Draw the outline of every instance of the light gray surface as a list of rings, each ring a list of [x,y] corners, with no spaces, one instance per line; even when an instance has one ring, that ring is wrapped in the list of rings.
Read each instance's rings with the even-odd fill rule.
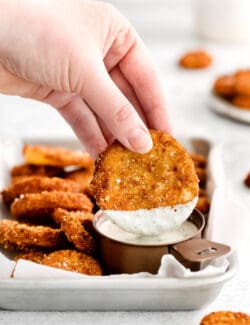
[[[207,91],[211,86],[214,78],[217,74],[230,71],[240,67],[249,66],[250,48],[242,45],[238,46],[227,44],[206,43],[196,40],[192,33],[190,0],[113,0],[136,26],[149,48],[161,74],[168,99],[170,113],[176,131],[191,130],[203,134],[208,134],[219,140],[237,139],[243,143],[249,136],[249,126],[240,124],[216,115],[209,111],[206,106]],[[226,285],[217,300],[206,309],[195,312],[156,312],[152,313],[132,312],[113,313],[109,312],[46,312],[40,313],[10,312],[4,311],[0,312],[0,324],[66,324],[167,324],[176,325],[180,324],[195,325],[205,313],[211,310],[226,309],[239,310],[250,313],[250,282],[248,278],[250,267],[245,261],[239,276]],[[70,129],[59,117],[55,111],[39,103],[12,97],[0,96],[0,135],[44,135],[48,136],[52,134],[68,135],[72,134]],[[212,68],[206,71],[197,72],[183,71],[176,66],[176,60],[183,51],[198,46],[205,46],[215,56],[215,62]]]

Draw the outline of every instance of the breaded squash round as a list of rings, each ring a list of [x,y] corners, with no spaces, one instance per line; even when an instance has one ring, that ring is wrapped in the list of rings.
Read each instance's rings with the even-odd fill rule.
[[[18,197],[22,194],[31,193],[39,193],[45,191],[61,191],[78,193],[82,190],[79,184],[75,182],[70,180],[66,180],[59,178],[55,177],[35,176],[30,176],[27,180],[27,178],[17,183],[12,184],[1,192],[3,201],[8,205],[11,204],[14,199]]]
[[[27,164],[40,165],[44,165],[61,167],[72,166],[77,166],[87,168],[93,166],[93,161],[87,152],[77,151],[67,149],[59,147],[48,146],[42,145],[32,145],[26,144],[23,148],[23,155],[25,160]]]
[[[70,210],[78,210],[91,211],[93,206],[93,205],[89,198],[85,194],[79,193],[66,192],[58,191],[46,191],[39,193],[30,193],[22,195],[14,200],[10,207],[11,215],[15,218],[22,218],[30,220],[35,223],[37,218],[45,218],[51,215],[55,208],[62,208]]]
[[[65,235],[61,229],[56,229],[46,226],[34,226],[26,223],[22,223],[11,220],[5,219],[0,221],[0,243],[6,248],[10,247],[14,247],[20,249],[24,249],[28,247],[58,248],[64,247],[67,242]]]
[[[240,109],[246,110],[250,110],[250,96],[242,95],[238,95],[233,97],[231,103],[235,106]]]
[[[12,168],[10,173],[12,178],[19,177],[28,176],[32,176],[37,175],[50,177],[59,176],[63,175],[64,171],[62,167],[52,166],[38,165],[28,164],[24,163],[26,164],[17,165]]]
[[[222,325],[239,325],[243,324],[248,325],[250,324],[250,316],[244,313],[239,312],[225,311],[216,311],[218,312],[213,312],[207,315],[201,320],[200,325],[217,325],[215,324]]]
[[[236,84],[235,76],[233,75],[223,75],[225,76],[221,76],[216,79],[213,87],[213,91],[218,95],[227,98],[229,98],[235,95],[235,82]]]
[[[46,255],[46,253],[42,251],[36,250],[30,250],[30,251],[19,253],[19,254],[15,256],[14,261],[19,261],[17,260],[22,259],[37,263],[41,263],[44,258]]]
[[[65,234],[69,242],[71,242],[78,250],[90,255],[94,254],[95,250],[95,244],[93,236],[90,234],[84,226],[84,223],[80,222],[83,221],[78,217],[79,213],[74,211],[69,211],[59,208],[55,210],[53,216],[54,220],[59,224],[61,229]],[[88,223],[90,220],[90,215],[92,220],[93,215],[86,213],[86,222]],[[82,213],[84,212],[79,211]]]
[[[102,270],[97,260],[90,256],[78,251],[74,250],[59,250],[49,254],[43,259],[42,264],[53,267],[66,270],[68,271],[81,273],[89,275],[102,275]]]
[[[212,57],[206,52],[202,50],[196,50],[198,51],[193,51],[185,53],[180,59],[179,61],[179,65],[184,68],[187,69],[202,69],[206,68],[210,66],[212,62]]]
[[[248,69],[244,70],[240,70],[235,73],[236,82],[235,87],[236,94],[246,96],[250,96],[250,70]]]
[[[188,153],[173,137],[166,133],[160,131],[150,130],[153,142],[153,147],[148,153],[142,154],[132,152],[116,141],[104,151],[96,160],[94,177],[92,183],[92,191],[98,206],[104,210],[121,210],[130,211],[140,209],[149,209],[187,203],[193,200],[199,193],[198,180],[195,170],[193,161]]]

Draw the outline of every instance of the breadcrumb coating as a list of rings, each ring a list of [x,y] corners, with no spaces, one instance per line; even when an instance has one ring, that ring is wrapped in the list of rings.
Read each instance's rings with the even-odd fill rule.
[[[78,250],[90,255],[94,254],[95,250],[95,244],[93,236],[85,229],[84,223],[82,223],[83,220],[79,218],[78,213],[74,211],[69,211],[59,208],[55,210],[53,216],[54,220],[59,224],[62,230],[65,234],[69,242],[71,242]],[[86,213],[86,222],[92,221],[93,217],[90,213]]]
[[[250,96],[241,95],[237,95],[232,98],[231,103],[235,106],[237,106],[237,108],[245,110],[249,110],[250,112]]]
[[[35,251],[31,251],[19,253],[19,254],[15,256],[14,261],[18,261],[20,259],[28,260],[33,262],[38,263],[40,264],[44,258],[47,254],[42,251],[33,250]]]
[[[36,145],[32,145],[26,144],[23,148],[23,155],[26,163],[30,164],[39,165],[44,165],[64,167],[69,166],[77,166],[86,168],[93,165],[93,161],[87,152],[75,151],[63,148],[50,146]]]
[[[240,70],[235,73],[236,82],[235,85],[235,93],[239,95],[248,96],[250,96],[250,70],[246,69],[247,70]]]
[[[218,312],[213,312],[207,315],[201,320],[200,325],[246,325],[250,325],[250,316],[244,313],[239,312],[225,311],[216,311]]]
[[[250,172],[249,172],[246,177],[244,181],[245,185],[250,188]]]
[[[24,249],[28,247],[33,247],[56,248],[60,248],[64,247],[67,242],[66,238],[62,230],[58,229],[54,229],[50,227],[46,226],[35,226],[20,222],[12,220],[5,219],[0,221],[0,243],[6,248],[12,247],[12,246],[20,249]]]
[[[46,192],[26,194],[22,195],[14,200],[10,207],[11,215],[15,218],[22,218],[34,220],[39,217],[45,218],[49,216],[53,213],[54,209],[60,207],[69,210],[78,210],[91,211],[93,206],[93,205],[89,198],[85,195],[81,193],[76,193],[57,191],[53,191],[49,192],[45,191]]]
[[[197,167],[195,168],[196,172],[197,176],[198,176],[199,182],[200,187],[203,188],[205,187],[207,178],[207,173],[206,169]]]
[[[212,62],[212,57],[206,52],[202,50],[197,50],[199,51],[191,51],[186,53],[180,58],[179,63],[180,66],[187,69],[202,69],[206,68],[210,66]]]
[[[22,194],[33,193],[39,193],[45,191],[55,191],[76,192],[80,192],[81,189],[79,184],[70,180],[66,180],[59,178],[55,177],[33,176],[11,185],[5,189],[1,192],[3,201],[8,205],[12,203],[13,200],[18,197]]]
[[[190,153],[191,159],[193,160],[195,167],[202,168],[206,168],[207,164],[207,157],[206,157],[203,155],[194,153]]]
[[[81,273],[89,275],[102,275],[102,270],[97,260],[90,256],[81,252],[74,250],[59,250],[49,254],[43,259],[42,264],[53,267],[69,271]]]
[[[22,164],[20,165],[14,166],[11,170],[11,175],[12,177],[31,176],[37,175],[50,177],[59,176],[63,174],[63,168],[55,166],[46,166],[40,165],[26,164]]]
[[[172,137],[165,132],[150,130],[154,146],[147,154],[140,154],[132,152],[127,149],[119,143],[115,142],[104,151],[96,160],[94,177],[92,183],[92,190],[98,206],[102,209],[119,210],[127,210],[148,209],[187,203],[194,199],[198,194],[199,189],[198,185],[198,181],[193,162],[186,150]]]
[[[236,80],[234,75],[223,75],[225,76],[221,76],[216,79],[213,88],[214,93],[225,98],[229,98],[234,96],[235,94],[235,86]]]
[[[196,207],[198,210],[204,214],[208,213],[210,208],[210,200],[205,196],[201,196],[203,197],[199,197],[197,202]]]
[[[65,178],[73,181],[78,183],[80,186],[81,192],[83,193],[90,194],[90,184],[93,178],[93,168],[88,168],[90,169],[81,169],[66,173]]]

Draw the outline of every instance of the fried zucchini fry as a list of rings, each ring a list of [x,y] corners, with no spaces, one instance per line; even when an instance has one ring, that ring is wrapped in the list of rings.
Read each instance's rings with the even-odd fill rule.
[[[93,165],[93,161],[87,152],[75,151],[63,148],[49,146],[35,145],[30,145],[26,144],[23,149],[23,153],[25,161],[29,164],[40,165],[44,165],[64,167],[69,166],[77,166],[87,168]]]
[[[206,192],[205,189],[201,188],[199,188],[199,197],[203,197],[206,196]]]
[[[44,258],[47,254],[42,251],[32,250],[31,251],[19,253],[19,254],[15,256],[14,261],[18,261],[20,259],[28,260],[33,262],[38,263],[40,264]]]
[[[75,272],[81,273],[89,275],[102,275],[102,270],[97,260],[90,256],[81,252],[74,250],[59,250],[49,254],[43,259],[42,264],[53,267],[70,271]]]
[[[35,226],[24,223],[20,223],[16,221],[6,219],[0,221],[0,242],[5,248],[14,247],[20,249],[25,249],[28,247],[58,248],[64,247],[67,242],[66,238],[62,230],[58,229],[54,229],[50,227],[44,226]]]
[[[212,62],[212,57],[207,53],[204,51],[201,50],[197,51],[192,51],[185,54],[180,58],[179,63],[180,66],[187,69],[202,69],[206,68],[210,66]]]
[[[235,90],[236,94],[246,96],[250,96],[250,70],[240,70],[235,73],[236,84],[235,82]]]
[[[15,199],[11,205],[11,215],[15,218],[19,219],[20,218],[30,219],[34,221],[38,218],[45,218],[52,215],[54,209],[59,207],[70,210],[82,210],[90,212],[93,206],[93,205],[89,198],[85,195],[81,193],[76,193],[56,191],[47,192],[27,194],[21,195],[19,198]]]
[[[215,80],[215,82],[213,88],[214,93],[225,98],[230,98],[234,96],[235,94],[235,86],[236,80],[234,75],[227,75],[219,77]]]
[[[250,172],[249,172],[244,181],[245,185],[250,188]]]
[[[191,159],[193,160],[195,167],[202,168],[206,168],[207,164],[207,158],[203,155],[194,153],[190,153]]]
[[[95,244],[93,236],[86,230],[84,224],[83,220],[79,218],[78,213],[73,211],[68,211],[60,208],[55,210],[53,216],[54,220],[58,223],[65,234],[69,242],[70,242],[80,251],[92,255],[95,251]],[[88,224],[93,217],[90,213],[86,213],[85,222]],[[80,212],[83,214],[85,212]]]
[[[201,187],[203,188],[205,186],[207,178],[207,174],[206,169],[197,167],[198,168],[195,168],[197,176],[198,176],[200,188]]]
[[[45,191],[57,191],[72,192],[79,193],[81,189],[79,184],[70,180],[65,180],[60,178],[54,177],[50,178],[41,176],[33,176],[20,182],[13,184],[1,192],[3,201],[8,205],[10,205],[14,199],[18,197],[22,194],[33,193],[39,193]]]
[[[210,202],[208,198],[204,196],[203,197],[199,197],[198,200],[196,207],[196,208],[204,214],[208,213],[209,211],[210,206]]]
[[[83,193],[90,194],[90,184],[93,178],[93,168],[88,168],[90,169],[81,169],[66,173],[65,178],[73,181],[78,183],[80,185],[81,189],[80,191]]]
[[[64,171],[63,168],[55,166],[42,166],[30,164],[20,164],[22,165],[14,166],[11,170],[11,174],[12,178],[16,177],[27,176],[32,176],[36,175],[43,176],[51,177],[60,176],[62,175]]]
[[[115,142],[104,151],[96,161],[96,165],[94,177],[92,183],[93,194],[99,207],[103,209],[120,210],[127,210],[148,209],[187,203],[195,198],[198,194],[198,179],[195,171],[193,162],[184,148],[173,138],[169,135],[163,132],[151,130],[151,134],[154,145],[150,152],[143,154],[134,153],[130,151],[117,142]]]
[[[72,211],[74,214],[74,215],[87,230],[89,232],[92,234],[94,230],[93,225],[93,213],[84,211],[83,210],[73,211],[67,210],[60,208],[58,208],[54,210],[53,217],[54,221],[58,224],[60,224],[60,220],[65,214],[67,212],[71,213]]]
[[[235,106],[240,109],[246,110],[250,110],[250,95],[247,96],[243,95],[237,95],[232,98],[231,103]]]
[[[207,315],[201,320],[200,325],[246,325],[250,325],[250,316],[244,313],[239,312],[225,311],[216,311],[218,312],[213,312]]]

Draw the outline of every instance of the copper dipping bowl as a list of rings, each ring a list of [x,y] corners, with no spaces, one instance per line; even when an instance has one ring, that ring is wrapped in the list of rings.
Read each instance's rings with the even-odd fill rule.
[[[201,212],[196,209],[194,209],[188,220],[197,227],[197,231],[191,236],[187,237],[181,241],[176,242],[172,242],[147,244],[143,243],[137,244],[120,241],[107,236],[100,232],[98,228],[98,221],[104,216],[103,211],[99,210],[94,217],[93,224],[96,234],[96,241],[98,250],[105,274],[113,274],[147,272],[154,274],[156,274],[161,263],[162,256],[166,254],[173,254],[184,266],[189,268],[193,271],[199,270],[209,261],[214,258],[225,254],[230,251],[230,247],[219,243],[209,241],[201,238],[202,231],[205,225],[205,218]]]

